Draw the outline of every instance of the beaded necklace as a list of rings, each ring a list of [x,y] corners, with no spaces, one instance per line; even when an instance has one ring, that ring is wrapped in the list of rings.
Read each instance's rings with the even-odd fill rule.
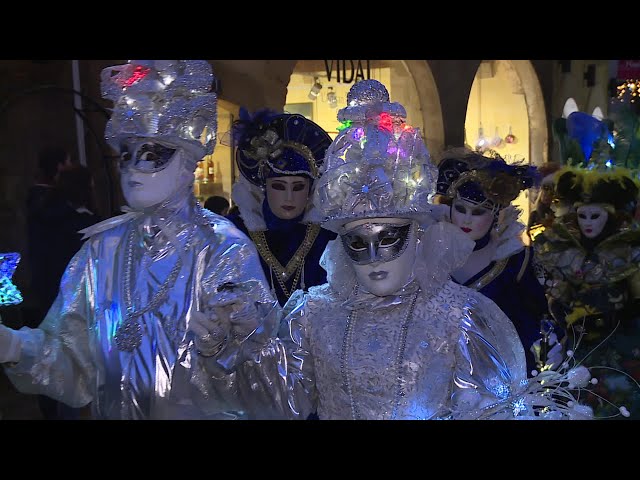
[[[124,320],[117,328],[114,338],[117,348],[122,351],[132,352],[141,344],[143,332],[138,318],[159,306],[175,283],[182,266],[182,258],[179,256],[174,266],[171,270],[167,277],[155,293],[147,305],[136,310],[133,305],[131,281],[133,266],[133,252],[135,241],[135,227],[132,227],[127,237],[126,248],[126,257],[124,267],[123,290],[126,315]],[[192,239],[197,228],[193,225],[185,244],[185,251],[189,248]],[[170,329],[175,333],[177,328]]]
[[[303,272],[305,259],[313,245],[320,231],[321,227],[317,224],[308,224],[304,239],[294,254],[285,267],[282,266],[278,260],[273,254],[269,248],[264,230],[254,231],[249,231],[249,234],[255,245],[260,255],[274,273],[277,281],[287,298],[294,292]],[[295,275],[291,286],[291,290],[287,289],[285,283],[295,272]],[[301,286],[304,290],[304,280]]]
[[[394,394],[393,407],[391,419],[396,418],[401,398],[405,396],[402,368],[404,361],[408,329],[413,316],[416,302],[420,290],[418,289],[413,295],[406,315],[402,323],[400,339],[396,354],[395,363],[396,385]],[[343,340],[343,345],[341,359],[341,371],[343,376],[344,386],[349,397],[352,416],[353,420],[358,420],[363,419],[353,396],[352,384],[349,372],[347,366],[351,357],[351,362],[353,362],[353,338],[357,316],[357,310],[352,310],[348,317]],[[357,286],[355,293],[357,295]]]

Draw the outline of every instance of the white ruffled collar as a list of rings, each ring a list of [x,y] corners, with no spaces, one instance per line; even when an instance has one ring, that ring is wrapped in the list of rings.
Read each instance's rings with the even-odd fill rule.
[[[498,232],[493,241],[497,243],[496,249],[492,259],[495,261],[505,259],[521,251],[525,246],[522,237],[522,235],[526,228],[525,224],[520,221],[521,210],[511,204],[500,212],[500,217],[498,223]]]
[[[525,224],[520,221],[521,210],[513,205],[509,205],[503,209],[500,213],[496,231],[493,233],[491,241],[496,245],[492,260],[495,261],[507,258],[520,251],[525,247],[524,243],[522,239],[522,235],[526,228]],[[433,206],[433,214],[440,221],[451,222],[450,215],[450,206],[443,204]]]

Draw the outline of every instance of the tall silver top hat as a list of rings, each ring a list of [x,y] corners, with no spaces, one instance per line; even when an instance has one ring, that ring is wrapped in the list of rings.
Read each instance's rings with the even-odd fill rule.
[[[361,218],[386,217],[417,218],[424,224],[431,223],[431,201],[434,196],[438,169],[433,165],[419,130],[405,123],[406,113],[402,105],[390,102],[387,87],[375,80],[363,80],[353,85],[347,96],[348,106],[339,111],[338,119],[343,122],[342,129],[327,150],[320,178],[314,186],[313,201],[315,206],[308,218],[319,222],[328,229],[341,234],[344,223]]]
[[[217,95],[210,91],[214,78],[210,64],[205,60],[131,60],[126,64],[108,67],[103,70],[101,76],[102,97],[114,102],[113,112],[105,130],[105,138],[112,147],[119,149],[119,144],[123,139],[132,137],[157,138],[172,142],[184,148],[193,154],[196,161],[213,152],[216,143],[217,123]]]

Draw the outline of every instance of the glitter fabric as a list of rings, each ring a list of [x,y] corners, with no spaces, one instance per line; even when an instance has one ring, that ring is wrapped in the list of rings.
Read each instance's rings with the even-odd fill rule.
[[[317,412],[320,419],[409,420],[448,419],[590,419],[590,410],[577,402],[565,388],[575,371],[547,372],[539,378],[527,379],[522,345],[512,324],[495,304],[482,295],[448,280],[432,295],[411,287],[398,294],[399,302],[384,305],[363,301],[346,309],[344,299],[353,297],[328,284],[310,288],[308,294],[297,290],[285,307],[286,319],[282,324],[278,338],[266,344],[238,378],[250,415],[259,418],[306,419],[311,412]]]
[[[229,221],[202,208],[193,195],[193,169],[201,155],[214,149],[216,96],[208,93],[213,76],[206,61],[133,61],[126,65],[104,70],[103,79],[104,95],[117,103],[105,134],[111,143],[130,137],[141,138],[156,137],[178,148],[168,163],[181,166],[173,182],[176,190],[167,192],[163,201],[143,208],[127,208],[127,213],[109,219],[83,231],[87,239],[65,270],[57,298],[38,329],[24,328],[14,333],[21,341],[21,355],[16,365],[5,365],[6,374],[21,392],[44,394],[74,407],[90,404],[95,419],[223,419],[240,417],[234,374],[225,375],[245,347],[247,336],[234,336],[212,357],[200,356],[194,333],[190,330],[197,311],[205,314],[219,307],[219,294],[234,295],[259,318],[274,305],[254,244]],[[238,329],[253,324],[232,316]],[[136,173],[142,181],[163,173]],[[154,183],[147,183],[143,192],[153,189]]]
[[[21,303],[23,299],[21,294],[17,287],[12,283],[11,279],[15,271],[20,260],[20,254],[16,253],[0,253],[0,306],[7,305],[15,305]]]
[[[389,95],[384,85],[375,80],[363,80],[354,85],[348,95],[348,106],[339,111],[338,119],[350,124],[338,134],[327,150],[323,167],[313,195],[314,209],[308,214],[309,218],[322,223],[323,227],[339,233],[341,226],[349,220],[370,217],[418,218],[423,223],[430,223],[430,201],[435,192],[437,170],[432,162],[419,130],[405,123],[406,112],[400,104],[389,102]]]
[[[214,77],[209,63],[205,60],[130,60],[127,64],[104,68],[101,77],[102,96],[114,102],[112,115],[106,126],[105,137],[110,145],[118,150],[122,139],[129,137],[140,137],[163,138],[179,144],[192,152],[196,161],[213,152],[215,146],[217,130],[217,95],[210,91]]]

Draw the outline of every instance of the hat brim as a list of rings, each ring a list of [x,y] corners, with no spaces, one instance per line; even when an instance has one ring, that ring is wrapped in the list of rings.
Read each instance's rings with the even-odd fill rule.
[[[322,221],[320,225],[325,229],[341,235],[346,232],[345,225],[351,222],[371,218],[392,218],[416,220],[422,227],[426,227],[436,222],[437,220],[437,215],[431,211],[425,212],[417,212],[413,211],[403,212],[395,212],[392,214],[379,214],[371,215],[370,213],[364,214],[356,214],[348,217],[344,217]]]

